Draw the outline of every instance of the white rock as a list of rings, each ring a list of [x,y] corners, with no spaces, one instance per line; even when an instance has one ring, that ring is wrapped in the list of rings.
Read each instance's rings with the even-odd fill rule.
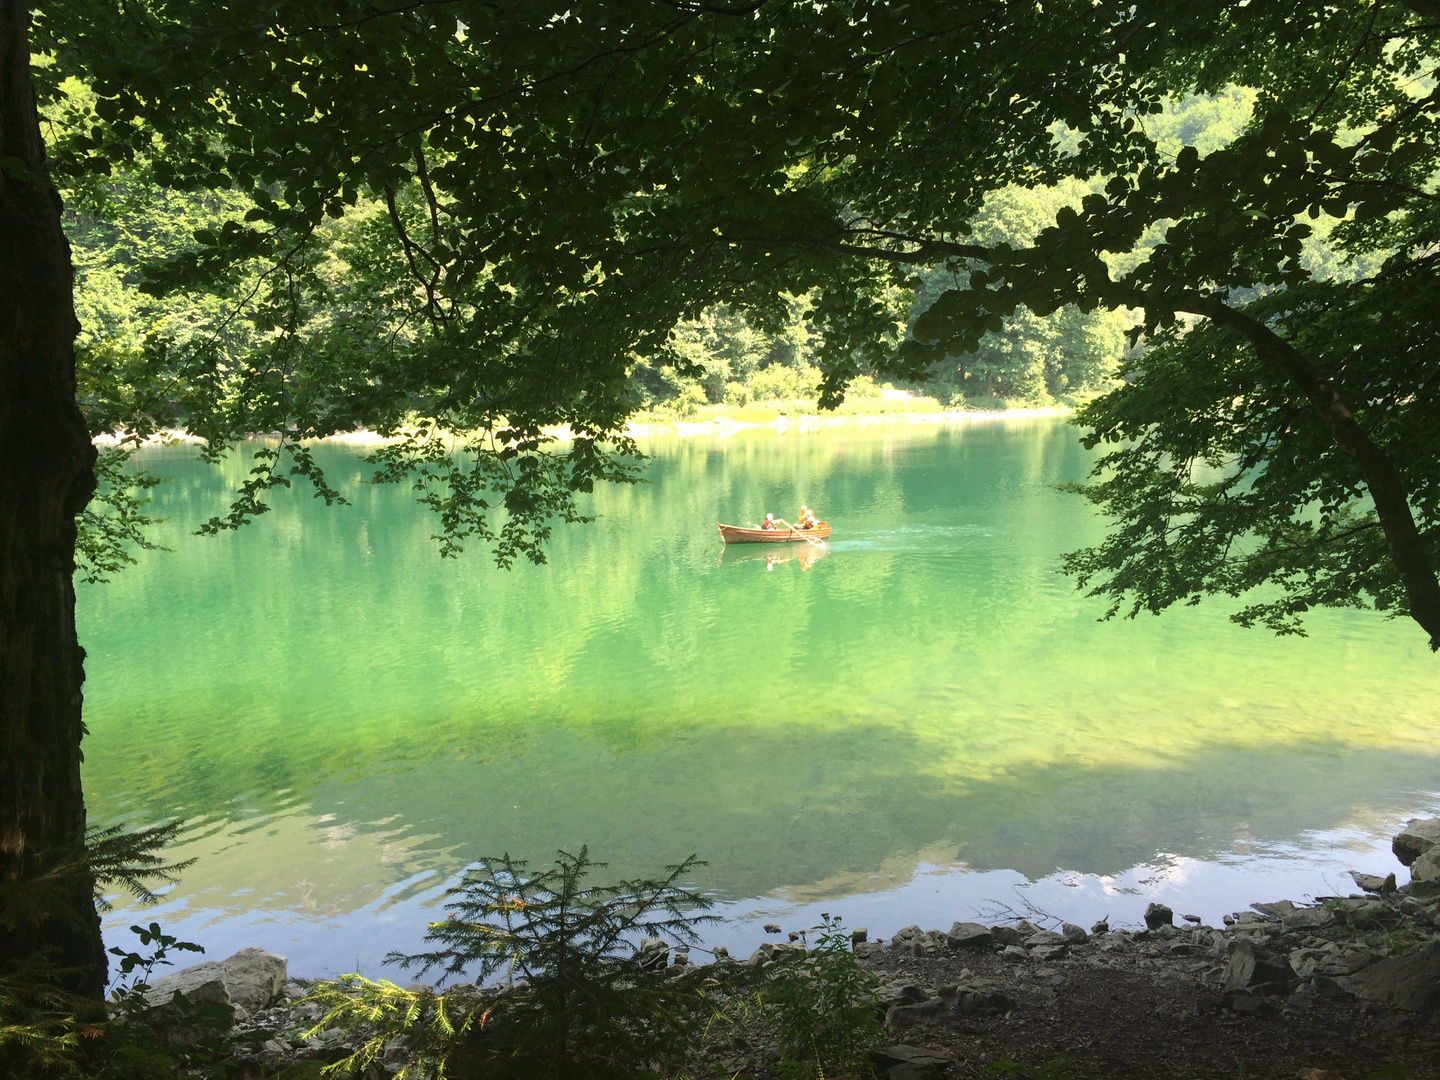
[[[1440,848],[1432,848],[1417,857],[1411,865],[1411,880],[1417,882],[1440,882]]]
[[[253,947],[241,950],[224,961],[222,965],[230,1001],[253,1011],[265,1008],[285,989],[287,965],[286,958]]]
[[[167,1004],[172,1001],[174,993],[178,991],[193,1005],[206,1004],[231,1004],[232,1000],[229,994],[223,965],[213,961],[206,961],[154,980],[145,996],[146,1003],[152,1007]]]
[[[1431,818],[1427,819],[1411,819],[1403,830],[1392,839],[1392,850],[1402,864],[1409,866],[1421,855],[1440,844],[1440,819]]]

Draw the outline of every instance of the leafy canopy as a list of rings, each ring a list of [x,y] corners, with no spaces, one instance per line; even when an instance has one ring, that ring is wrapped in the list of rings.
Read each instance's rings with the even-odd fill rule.
[[[662,354],[677,323],[723,303],[764,329],[781,328],[792,296],[812,297],[822,404],[833,405],[859,371],[912,379],[973,353],[1023,313],[1126,311],[1137,321],[1128,383],[1083,413],[1092,440],[1116,446],[1088,494],[1118,522],[1109,542],[1071,557],[1070,568],[1126,612],[1271,586],[1239,616],[1288,631],[1311,605],[1363,603],[1412,617],[1440,643],[1434,342],[1437,148],[1434,0],[1231,0],[994,4],[584,2],[554,9],[514,2],[196,4],[191,0],[69,0],[39,15],[39,48],[56,59],[46,94],[66,114],[55,162],[80,197],[123,169],[185,191],[228,191],[251,207],[155,270],[155,289],[228,290],[258,330],[246,343],[154,341],[151,372],[167,393],[138,396],[126,420],[135,431],[178,420],[218,449],[248,431],[281,431],[283,445],[261,461],[226,526],[258,513],[288,466],[332,496],[298,440],[362,425],[412,433],[387,459],[385,478],[420,477],[448,536],[494,538],[497,511],[515,533],[500,548],[536,558],[546,525],[595,480],[632,478],[620,426],[633,403],[626,376],[636,358]],[[989,193],[1071,181],[1096,187],[1026,243],[971,235]],[[1153,123],[1168,101],[1241,97],[1252,109],[1232,138],[1177,149],[1185,128]],[[896,345],[896,297],[938,268],[951,280]],[[59,78],[79,74],[95,97],[63,103]],[[1336,255],[1366,272],[1313,256],[1316,222]],[[557,457],[542,429],[561,423],[576,437]],[[441,432],[454,437],[456,472],[438,469]]]

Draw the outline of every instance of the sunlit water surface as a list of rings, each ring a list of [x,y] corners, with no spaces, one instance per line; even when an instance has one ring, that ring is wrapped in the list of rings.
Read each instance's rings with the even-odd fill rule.
[[[381,972],[388,949],[414,950],[447,882],[471,859],[504,852],[542,861],[585,844],[619,877],[650,873],[695,851],[710,864],[697,876],[728,920],[708,933],[711,942],[753,948],[763,920],[803,929],[826,910],[880,934],[1033,905],[1076,922],[1136,920],[1151,898],[1210,919],[1254,901],[1352,891],[1346,869],[1391,870],[1388,833],[1402,818],[1437,807],[1440,668],[1414,625],[1351,612],[1315,616],[1308,640],[1237,629],[1220,603],[1129,621],[1096,622],[1103,608],[1057,572],[1060,554],[1103,535],[1087,504],[1054,485],[1083,478],[1091,458],[1065,423],[1043,420],[648,441],[650,484],[596,492],[593,525],[556,528],[547,566],[497,570],[482,550],[440,560],[432,520],[405,489],[365,485],[359,453],[334,445],[315,452],[352,505],[328,508],[297,489],[238,535],[192,537],[249,465],[201,466],[185,448],[146,450],[138,460],[173,480],[155,493],[167,554],[149,553],[112,583],[80,590],[81,638],[88,651],[86,781],[92,824],[185,817],[198,828],[174,854],[200,860],[150,914],[218,956],[251,944],[289,955],[294,973]],[[803,499],[835,526],[830,552],[722,550],[713,524],[792,515]],[[137,914],[122,902],[106,929],[118,941]]]

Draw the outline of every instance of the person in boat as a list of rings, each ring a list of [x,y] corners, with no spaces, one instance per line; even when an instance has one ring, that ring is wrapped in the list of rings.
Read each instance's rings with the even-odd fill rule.
[[[800,529],[813,529],[817,524],[817,520],[814,514],[807,505],[802,505],[799,512],[797,524]]]
[[[773,514],[767,514],[763,522],[760,527],[763,530],[770,531],[774,530],[776,526],[774,521]]]

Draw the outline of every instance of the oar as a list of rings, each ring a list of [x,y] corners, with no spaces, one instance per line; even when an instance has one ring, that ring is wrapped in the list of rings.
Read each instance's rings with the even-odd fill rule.
[[[824,544],[820,541],[807,536],[800,530],[782,519],[774,519],[780,524],[784,525],[792,532],[799,536],[808,543],[818,548],[823,548]]]

